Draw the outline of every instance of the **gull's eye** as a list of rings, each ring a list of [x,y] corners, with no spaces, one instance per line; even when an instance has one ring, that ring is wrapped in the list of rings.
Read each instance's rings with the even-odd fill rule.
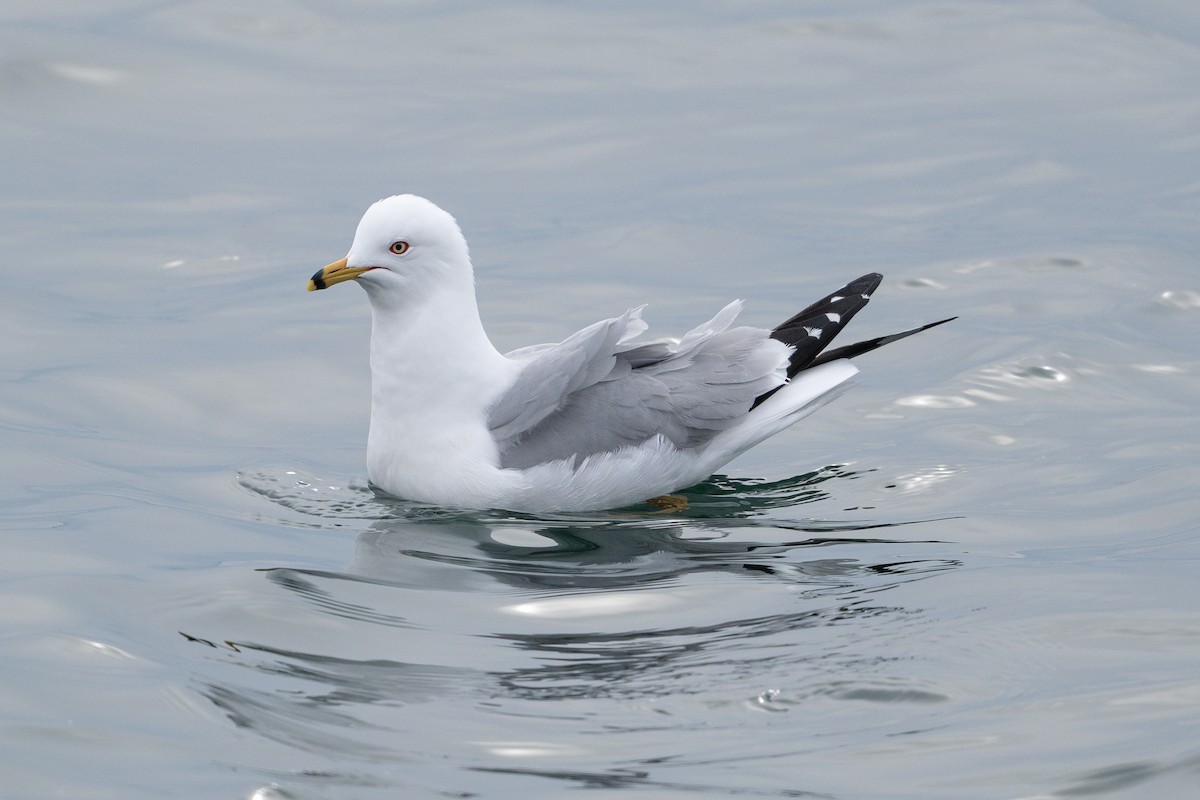
[[[397,255],[402,255],[409,250],[409,243],[405,241],[396,241],[391,244],[389,248],[390,252]]]

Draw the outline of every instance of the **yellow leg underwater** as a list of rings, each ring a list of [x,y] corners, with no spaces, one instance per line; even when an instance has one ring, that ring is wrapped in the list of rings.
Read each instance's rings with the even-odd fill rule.
[[[665,513],[685,511],[688,507],[688,502],[686,497],[682,495],[666,495],[653,498],[646,502],[660,510],[657,513]]]

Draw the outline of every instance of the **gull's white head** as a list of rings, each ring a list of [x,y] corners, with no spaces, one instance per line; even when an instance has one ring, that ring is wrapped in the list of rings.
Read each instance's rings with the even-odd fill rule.
[[[473,289],[473,275],[466,242],[453,216],[428,200],[415,195],[408,194],[389,197],[373,204],[362,217],[347,257],[316,272],[308,284],[310,292],[355,278],[366,289],[373,302],[388,299],[404,302],[417,300],[441,288]]]

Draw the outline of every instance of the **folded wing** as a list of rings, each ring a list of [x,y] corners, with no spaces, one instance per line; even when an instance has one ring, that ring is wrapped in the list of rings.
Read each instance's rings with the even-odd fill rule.
[[[639,444],[660,435],[681,449],[703,447],[719,433],[747,420],[748,430],[758,427],[751,412],[799,374],[828,362],[860,355],[948,320],[830,350],[826,349],[854,315],[866,305],[883,276],[873,272],[852,281],[770,330],[731,326],[742,306],[741,301],[730,303],[712,319],[687,333],[680,341],[636,344],[629,341],[645,330],[640,307],[588,327],[556,345],[541,345],[507,354],[522,365],[517,379],[491,406],[488,422],[504,468],[526,468],[545,462],[573,458],[577,466],[592,455]],[[791,400],[802,405],[814,399],[793,391]]]
[[[509,353],[509,357],[525,363],[514,384],[494,403],[489,415],[489,426],[500,450],[502,468],[521,468],[572,457],[577,464],[594,454],[635,446],[659,434],[681,448],[698,447],[745,416],[756,398],[784,383],[789,348],[770,338],[768,330],[731,326],[742,304],[735,300],[711,320],[687,333],[679,342],[629,343],[645,327],[638,308],[585,329],[557,345],[545,345]]]

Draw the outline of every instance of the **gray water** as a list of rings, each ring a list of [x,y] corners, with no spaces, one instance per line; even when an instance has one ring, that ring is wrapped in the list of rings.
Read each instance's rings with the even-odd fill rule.
[[[1200,796],[1200,390],[1200,13],[1191,1],[602,3],[77,2],[46,0],[0,8],[1,163],[0,463],[0,795],[15,798],[771,797],[866,798],[1187,798]],[[426,195],[457,215],[474,250],[484,320],[502,350],[550,340],[644,302],[653,331],[676,334],[743,296],[746,322],[767,326],[864,271],[883,271],[887,282],[845,336],[867,338],[957,313],[959,321],[864,357],[855,389],[688,493],[688,510],[537,517],[430,509],[377,496],[365,483],[368,306],[357,286],[306,295],[307,276],[345,253],[359,215],[376,198],[405,190]]]

